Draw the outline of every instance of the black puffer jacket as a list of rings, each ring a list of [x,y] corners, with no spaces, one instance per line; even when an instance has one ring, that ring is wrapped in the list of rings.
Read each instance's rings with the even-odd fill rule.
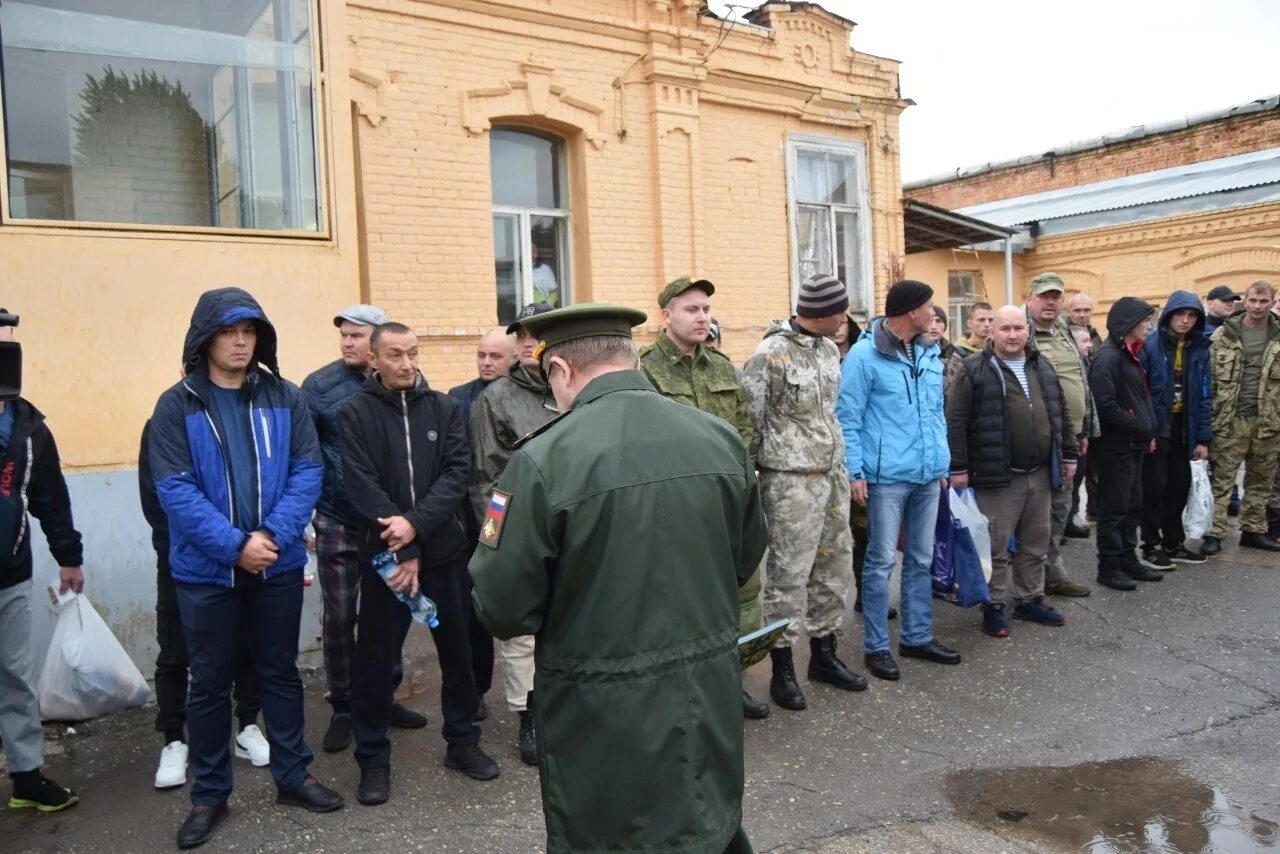
[[[1051,465],[1050,480],[1055,486],[1060,478],[1061,461],[1076,459],[1076,441],[1065,421],[1061,387],[1054,369],[1039,351],[1029,348],[1025,351],[1027,378],[1038,385],[1031,400],[1040,402],[1040,407],[1030,406],[1021,421],[1009,424],[1006,395],[1012,383],[1014,394],[1025,400],[1017,389],[1017,380],[1005,374],[990,347],[965,358],[951,386],[947,401],[948,433],[953,472],[968,472],[974,488],[998,488],[1011,484],[1011,429],[1017,429],[1040,435],[1036,443],[1045,442],[1045,431],[1050,447],[1048,457],[1035,465]]]
[[[1131,350],[1124,342],[1124,337],[1155,311],[1150,305],[1134,297],[1122,297],[1112,306],[1107,319],[1108,338],[1094,355],[1089,370],[1089,386],[1095,400],[1101,428],[1100,440],[1136,448],[1146,447],[1155,435],[1157,422],[1145,374],[1137,355],[1142,345],[1139,341]]]
[[[415,540],[399,552],[400,559],[420,558],[424,570],[461,556],[470,545],[465,522],[465,505],[471,473],[469,445],[460,405],[447,395],[430,389],[420,374],[414,388],[403,392],[385,389],[376,374],[367,380],[361,393],[349,399],[339,415],[342,435],[344,483],[358,520],[360,559],[367,559],[386,548],[380,536],[385,527],[376,520],[402,514],[416,530]]]
[[[10,441],[0,458],[0,589],[11,587],[31,578],[32,568],[29,510],[40,522],[51,552],[59,566],[78,567],[82,564],[82,537],[74,526],[70,501],[54,437],[44,422],[44,415],[24,399],[18,398],[4,404],[14,409],[14,427]]]
[[[360,393],[366,379],[364,371],[349,368],[341,358],[313,372],[300,386],[307,399],[317,431],[324,468],[321,493],[315,509],[349,526],[354,526],[358,518],[347,497],[343,477],[340,429],[338,419],[340,410],[350,398]]]

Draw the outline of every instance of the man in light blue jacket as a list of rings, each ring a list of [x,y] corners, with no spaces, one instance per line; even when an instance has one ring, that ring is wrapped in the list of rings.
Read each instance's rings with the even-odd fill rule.
[[[905,526],[901,588],[902,626],[898,654],[944,664],[959,664],[961,655],[937,642],[932,635],[932,596],[931,565],[938,501],[951,465],[943,400],[943,365],[938,346],[926,336],[933,316],[932,289],[921,282],[906,280],[895,283],[887,293],[885,318],[875,320],[844,360],[836,411],[844,436],[852,498],[868,507],[868,545],[862,581],[865,661],[873,676],[896,681],[901,673],[888,647],[888,585],[894,562],[899,530]]]

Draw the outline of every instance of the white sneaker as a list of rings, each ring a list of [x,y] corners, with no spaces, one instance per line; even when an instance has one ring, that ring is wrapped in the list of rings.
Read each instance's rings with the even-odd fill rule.
[[[184,786],[187,780],[188,745],[181,741],[172,741],[164,747],[161,754],[154,784],[156,789],[168,789]]]
[[[236,758],[249,759],[254,766],[261,767],[268,765],[270,758],[270,750],[268,742],[257,725],[249,725],[236,736],[234,753]]]

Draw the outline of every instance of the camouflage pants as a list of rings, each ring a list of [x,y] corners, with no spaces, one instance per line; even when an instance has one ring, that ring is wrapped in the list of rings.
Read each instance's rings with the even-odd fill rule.
[[[1227,508],[1240,464],[1244,463],[1246,469],[1243,500],[1239,517],[1242,532],[1266,533],[1267,529],[1266,507],[1272,496],[1278,464],[1280,460],[1280,434],[1258,439],[1258,419],[1234,417],[1227,431],[1216,432],[1211,447],[1211,462],[1215,507],[1212,535],[1220,539],[1225,537],[1227,529]]]
[[[850,486],[843,466],[826,473],[797,473],[762,471],[759,477],[762,503],[770,527],[770,546],[765,575],[763,605],[766,624],[785,618],[792,620],[777,646],[790,647],[798,638],[801,620],[809,637],[823,637],[839,631],[844,618],[852,573],[852,541],[849,524]]]

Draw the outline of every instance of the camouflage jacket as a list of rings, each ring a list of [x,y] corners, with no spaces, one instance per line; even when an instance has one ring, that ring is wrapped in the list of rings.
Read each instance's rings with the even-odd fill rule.
[[[506,375],[498,378],[485,388],[472,404],[468,427],[473,467],[470,497],[477,519],[483,520],[491,493],[514,451],[518,441],[553,419],[559,414],[555,401],[541,376],[532,374],[518,361]]]
[[[774,320],[768,328],[764,338],[746,364],[743,376],[743,388],[755,434],[752,451],[759,469],[798,472],[827,472],[836,467],[843,469],[845,453],[843,435],[833,412],[840,381],[840,362],[837,347],[828,339],[797,331],[788,320]]]
[[[1046,356],[1057,372],[1064,391],[1064,399],[1068,408],[1068,418],[1074,424],[1081,424],[1076,434],[1089,438],[1101,436],[1101,424],[1098,418],[1095,401],[1088,380],[1089,362],[1081,353],[1065,317],[1059,317],[1051,330],[1052,339],[1061,345],[1061,351],[1073,350],[1079,366],[1080,383],[1077,387],[1073,371],[1060,364],[1061,355],[1057,347],[1045,351]],[[1034,351],[1040,349],[1037,339],[1037,328],[1028,308],[1024,306],[1029,330],[1028,343]],[[1076,390],[1082,391],[1084,406],[1083,417],[1077,421],[1079,414],[1074,410],[1078,404],[1073,404],[1072,399]]]
[[[663,331],[654,343],[640,351],[640,369],[661,395],[717,416],[731,424],[741,435],[744,446],[750,449],[754,435],[754,429],[746,408],[746,400],[732,363],[727,356],[715,349],[699,346],[692,356],[684,356]]]
[[[1224,321],[1212,335],[1210,353],[1213,388],[1213,433],[1215,438],[1230,436],[1232,420],[1235,416],[1244,364],[1241,336],[1243,317],[1237,314]],[[1280,320],[1270,314],[1268,321],[1268,332],[1259,384],[1257,438],[1265,439],[1280,433]]]

